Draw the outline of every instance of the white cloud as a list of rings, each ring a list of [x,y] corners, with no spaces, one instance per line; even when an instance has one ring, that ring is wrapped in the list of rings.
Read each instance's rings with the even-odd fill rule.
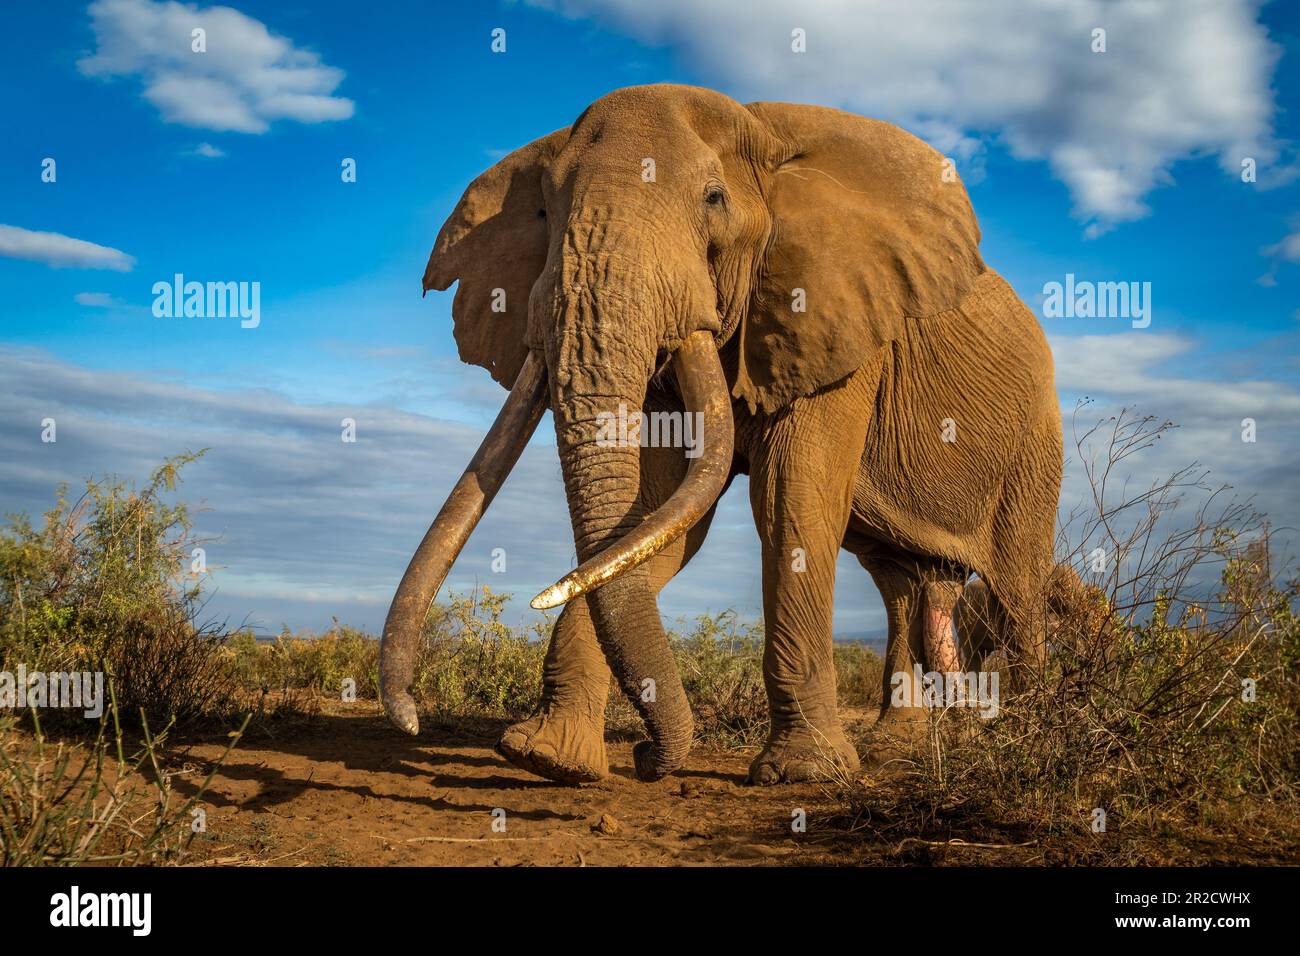
[[[1292,170],[1268,168],[1279,157],[1271,126],[1275,107],[1270,78],[1281,51],[1257,21],[1258,0],[1069,0],[1037,4],[1014,0],[835,0],[798,6],[776,0],[658,0],[529,0],[572,17],[593,17],[648,41],[681,47],[702,77],[727,85],[740,98],[813,102],[845,108],[901,123],[953,157],[977,160],[986,140],[997,136],[1017,159],[1044,160],[1070,191],[1088,236],[1149,213],[1144,199],[1152,189],[1171,182],[1170,169],[1180,159],[1214,153],[1227,173],[1239,175],[1241,159],[1250,156],[1260,165],[1260,185],[1292,175]],[[791,53],[791,30],[806,30],[807,53]],[[1106,53],[1092,53],[1092,29],[1106,29]]]
[[[1278,545],[1294,546],[1300,514],[1293,491],[1295,474],[1300,466],[1300,394],[1293,384],[1269,379],[1209,380],[1188,375],[1183,369],[1199,344],[1187,336],[1134,331],[1111,335],[1055,336],[1050,338],[1056,366],[1056,385],[1062,396],[1067,465],[1060,509],[1063,516],[1081,504],[1086,508],[1092,499],[1074,442],[1073,411],[1076,397],[1089,396],[1095,401],[1078,415],[1079,432],[1128,406],[1137,416],[1149,415],[1178,426],[1126,461],[1112,492],[1122,484],[1132,491],[1163,481],[1180,469],[1195,464],[1208,473],[1207,484],[1213,488],[1227,483],[1238,500],[1253,498],[1256,508],[1271,517],[1274,528],[1283,529]],[[1243,441],[1246,418],[1255,424],[1254,440]]]
[[[1050,338],[1056,365],[1056,385],[1063,392],[1115,397],[1127,402],[1153,406],[1151,411],[1183,422],[1210,417],[1230,419],[1245,416],[1273,415],[1300,419],[1300,394],[1291,386],[1277,381],[1255,380],[1212,382],[1162,371],[1163,367],[1192,354],[1198,345],[1189,337],[1173,334],[1156,334],[1135,331],[1110,335],[1054,336]]]
[[[78,60],[79,69],[87,76],[141,76],[145,98],[157,107],[166,121],[212,130],[262,133],[278,118],[310,123],[347,119],[354,113],[353,101],[332,94],[344,77],[343,71],[323,64],[316,53],[296,47],[290,39],[271,33],[263,23],[227,6],[200,8],[192,4],[146,0],[97,0],[89,7],[98,46],[94,54]],[[206,52],[192,51],[192,30],[206,30]]]
[[[1284,236],[1277,242],[1261,249],[1261,254],[1269,260],[1269,269],[1256,280],[1261,285],[1268,287],[1276,286],[1279,265],[1284,262],[1294,264],[1300,263],[1300,228],[1295,228]]]
[[[73,296],[74,301],[79,305],[89,309],[107,310],[114,318],[121,318],[151,316],[150,307],[143,304],[133,304],[109,293],[101,292],[81,292]]]
[[[484,430],[362,402],[303,405],[269,389],[205,389],[143,375],[94,370],[62,362],[36,350],[0,348],[0,496],[6,512],[23,509],[36,516],[48,508],[58,482],[111,473],[140,480],[164,458],[186,449],[211,448],[209,454],[186,470],[182,498],[206,509],[195,514],[199,536],[220,536],[207,550],[217,596],[211,609],[274,631],[284,619],[296,625],[328,626],[329,614],[378,630],[393,590],[421,535],[478,445]],[[448,585],[462,591],[478,582],[518,595],[511,612],[522,616],[532,595],[571,568],[573,548],[554,447],[530,445],[454,570]],[[490,565],[493,547],[509,551],[508,574],[493,574]],[[39,423],[48,416],[58,422],[58,442],[42,444]],[[356,444],[342,443],[340,421],[347,416],[358,422]]]
[[[1276,243],[1267,247],[1263,251],[1264,255],[1292,263],[1300,263],[1300,229],[1288,234]]]
[[[0,256],[36,261],[58,268],[65,267],[112,270],[126,272],[133,268],[136,259],[119,250],[56,233],[29,230],[19,227],[0,224]]]
[[[220,158],[228,155],[225,151],[207,142],[202,142],[188,154],[206,158]]]
[[[97,292],[82,292],[74,295],[74,300],[77,304],[94,308],[108,308],[113,307],[116,303],[114,297],[107,293]]]

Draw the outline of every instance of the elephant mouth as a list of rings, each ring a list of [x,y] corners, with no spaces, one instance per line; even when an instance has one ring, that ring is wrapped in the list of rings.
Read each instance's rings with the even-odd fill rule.
[[[385,623],[380,650],[380,694],[388,719],[400,730],[414,736],[419,728],[415,702],[410,692],[419,634],[439,589],[477,524],[522,453],[549,403],[545,362],[538,352],[530,352],[495,422],[420,543],[398,587]],[[734,442],[731,402],[712,332],[698,331],[689,336],[673,356],[672,364],[687,413],[698,413],[702,426],[695,439],[699,453],[690,460],[684,480],[668,500],[634,529],[533,598],[531,605],[538,609],[553,608],[596,589],[649,560],[690,529],[710,509],[724,488],[731,466]]]

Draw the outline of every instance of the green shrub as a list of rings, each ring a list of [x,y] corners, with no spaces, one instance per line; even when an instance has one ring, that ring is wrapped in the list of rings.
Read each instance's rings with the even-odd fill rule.
[[[766,736],[769,724],[769,710],[762,674],[763,634],[761,624],[741,622],[733,610],[726,610],[714,616],[701,615],[696,618],[694,630],[687,634],[670,631],[669,636],[675,659],[695,718],[696,738],[702,742],[731,746],[746,746],[761,742]]]
[[[871,649],[861,644],[845,644],[835,644],[834,659],[837,677],[838,700],[841,705],[868,709],[880,707],[882,702],[883,659]]]
[[[186,505],[169,501],[183,467],[204,452],[168,459],[140,491],[116,479],[88,480],[82,497],[71,503],[63,487],[38,531],[26,516],[14,516],[0,534],[0,663],[12,671],[20,661],[31,670],[102,670],[113,676],[124,714],[142,712],[156,725],[171,721],[183,724],[269,706],[288,712],[304,709],[313,696],[339,697],[345,679],[352,679],[359,699],[378,697],[378,639],[336,621],[325,634],[284,631],[268,642],[245,630],[228,633],[196,621],[201,605],[201,576],[188,572],[195,541]],[[467,595],[454,594],[431,609],[417,651],[414,686],[422,706],[437,717],[522,719],[534,713],[540,697],[542,665],[552,620],[512,627],[502,620],[510,597],[485,588]],[[768,712],[761,671],[762,626],[741,623],[733,611],[697,617],[691,630],[673,629],[668,634],[703,741],[733,745],[755,744],[767,734]],[[879,659],[864,648],[836,647],[836,661],[845,702],[867,705],[879,700]],[[640,719],[617,691],[611,694],[608,716],[611,729],[640,733]]]
[[[468,595],[450,594],[448,601],[435,603],[427,619],[417,649],[413,686],[420,703],[430,712],[442,718],[476,717],[520,719],[534,712],[540,696],[541,670],[549,626],[543,621],[530,628],[512,628],[500,619],[509,602],[509,595],[494,593],[486,587]],[[299,690],[338,698],[344,679],[352,679],[359,699],[377,699],[379,639],[336,622],[324,635],[283,632],[272,641],[258,641],[249,631],[232,634],[225,644],[238,682],[246,692],[287,694]]]
[[[231,637],[227,643],[234,656],[235,671],[245,689],[265,692],[299,689],[336,697],[342,693],[344,679],[354,680],[357,697],[374,698],[377,694],[378,641],[359,631],[336,623],[325,635],[295,634],[284,630],[272,641],[260,642],[250,633],[242,632]]]
[[[203,451],[172,457],[156,470],[141,491],[116,479],[88,480],[83,494],[73,503],[62,486],[38,530],[26,515],[14,515],[0,532],[0,667],[13,672],[21,662],[30,671],[101,671],[115,678],[122,710],[133,717],[142,711],[155,725],[231,713],[235,684],[224,664],[221,636],[213,627],[198,624],[201,575],[190,573],[191,549],[201,542],[193,540],[187,506],[165,500],[175,490],[182,467],[203,455]],[[50,720],[64,720],[67,715],[52,711]]]
[[[540,699],[541,675],[549,624],[543,621],[527,628],[512,628],[501,620],[511,596],[494,592],[485,586],[480,591],[466,596],[451,595],[448,604],[436,604],[425,625],[416,664],[414,687],[427,708],[442,717],[493,717],[523,719],[534,712]]]

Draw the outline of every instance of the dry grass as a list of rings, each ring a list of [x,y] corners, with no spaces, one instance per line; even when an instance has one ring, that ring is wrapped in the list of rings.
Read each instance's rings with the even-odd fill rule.
[[[1114,503],[1115,478],[1124,462],[1156,441],[1169,425],[1120,415],[1075,439],[1092,481],[1094,501],[1062,529],[1061,559],[1081,572],[1084,585],[1041,621],[1049,652],[1042,662],[1012,661],[1022,678],[1012,694],[1004,681],[998,716],[988,721],[965,709],[935,710],[919,744],[886,769],[831,782],[843,810],[834,819],[859,852],[902,861],[1157,862],[1215,859],[1300,859],[1297,805],[1300,731],[1300,587],[1272,568],[1267,527],[1247,506],[1228,501],[1190,469]],[[18,714],[0,723],[0,852],[5,863],[133,863],[177,860],[186,846],[190,800],[175,808],[151,727],[223,727],[310,715],[324,697],[376,696],[378,643],[371,635],[337,624],[323,635],[285,633],[270,641],[197,623],[202,607],[197,579],[186,573],[193,546],[185,506],[165,503],[184,457],[165,464],[139,493],[115,481],[93,482],[74,504],[61,495],[39,531],[19,515],[0,536],[0,664],[6,670],[104,670],[116,694],[112,711],[97,725],[56,712]],[[435,605],[421,638],[414,687],[432,721],[521,720],[537,708],[549,620],[523,629],[503,622],[509,598],[485,589]],[[756,747],[768,732],[760,629],[727,612],[679,625],[669,634],[703,744]],[[863,709],[880,705],[882,660],[864,647],[845,645],[834,651],[841,702]],[[612,732],[641,734],[639,720],[615,691],[607,715]],[[117,707],[142,741],[129,758]],[[1093,829],[1104,810],[1105,831]]]
[[[485,588],[467,595],[451,594],[446,602],[436,604],[425,626],[417,657],[414,685],[420,706],[433,721],[445,724],[464,720],[523,719],[534,713],[540,698],[542,666],[551,623],[541,622],[529,628],[512,627],[503,621],[510,597]],[[681,622],[667,633],[695,716],[698,743],[741,748],[760,744],[768,732],[768,708],[761,670],[763,640],[761,626],[740,621],[732,610],[715,615],[700,615],[691,625]],[[273,641],[257,641],[249,632],[233,635],[226,648],[241,689],[252,701],[275,700],[280,713],[309,711],[314,696],[339,698],[348,679],[358,699],[377,699],[378,642],[371,635],[337,624],[324,635],[283,633]],[[845,646],[836,649],[836,664],[845,700],[865,706],[879,703],[881,660],[865,647]],[[607,726],[614,735],[640,737],[643,731],[639,715],[614,687],[607,708]]]
[[[176,863],[193,837],[191,810],[200,804],[203,794],[244,730],[232,733],[225,754],[213,764],[208,775],[189,798],[177,801],[160,757],[168,730],[154,736],[142,715],[143,741],[129,757],[114,695],[110,706],[97,723],[95,737],[84,743],[48,739],[34,710],[31,715],[32,733],[17,733],[13,717],[0,718],[0,866],[138,865]]]
[[[1300,752],[1300,618],[1295,614],[1300,588],[1271,571],[1268,528],[1246,505],[1226,501],[1190,469],[1118,503],[1110,500],[1119,464],[1156,441],[1170,425],[1121,415],[1081,434],[1077,440],[1095,495],[1092,510],[1065,526],[1063,560],[1083,570],[1084,586],[1066,612],[1043,621],[1049,654],[1041,665],[1017,661],[1023,680],[991,721],[968,709],[935,709],[925,734],[882,773],[838,782],[845,813],[839,822],[856,835],[908,857],[923,849],[984,844],[988,854],[1052,862],[1151,863],[1205,859],[1210,845],[1232,858],[1234,840],[1243,841],[1248,858],[1300,859]]]

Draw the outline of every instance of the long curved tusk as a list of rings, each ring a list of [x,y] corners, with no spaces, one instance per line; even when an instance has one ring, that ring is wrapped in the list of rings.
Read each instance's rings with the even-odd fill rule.
[[[416,707],[410,692],[418,638],[431,605],[447,575],[481,517],[520,456],[548,404],[545,362],[539,353],[530,351],[496,420],[431,525],[412,558],[397,589],[385,623],[380,650],[380,696],[389,720],[399,729],[414,736],[420,730]]]
[[[689,336],[674,356],[674,368],[687,412],[702,412],[703,426],[696,438],[704,444],[702,454],[690,462],[683,481],[670,498],[638,527],[537,595],[530,603],[536,610],[556,607],[595,589],[650,559],[687,531],[710,509],[723,489],[731,468],[734,440],[731,402],[712,333],[699,331]]]

